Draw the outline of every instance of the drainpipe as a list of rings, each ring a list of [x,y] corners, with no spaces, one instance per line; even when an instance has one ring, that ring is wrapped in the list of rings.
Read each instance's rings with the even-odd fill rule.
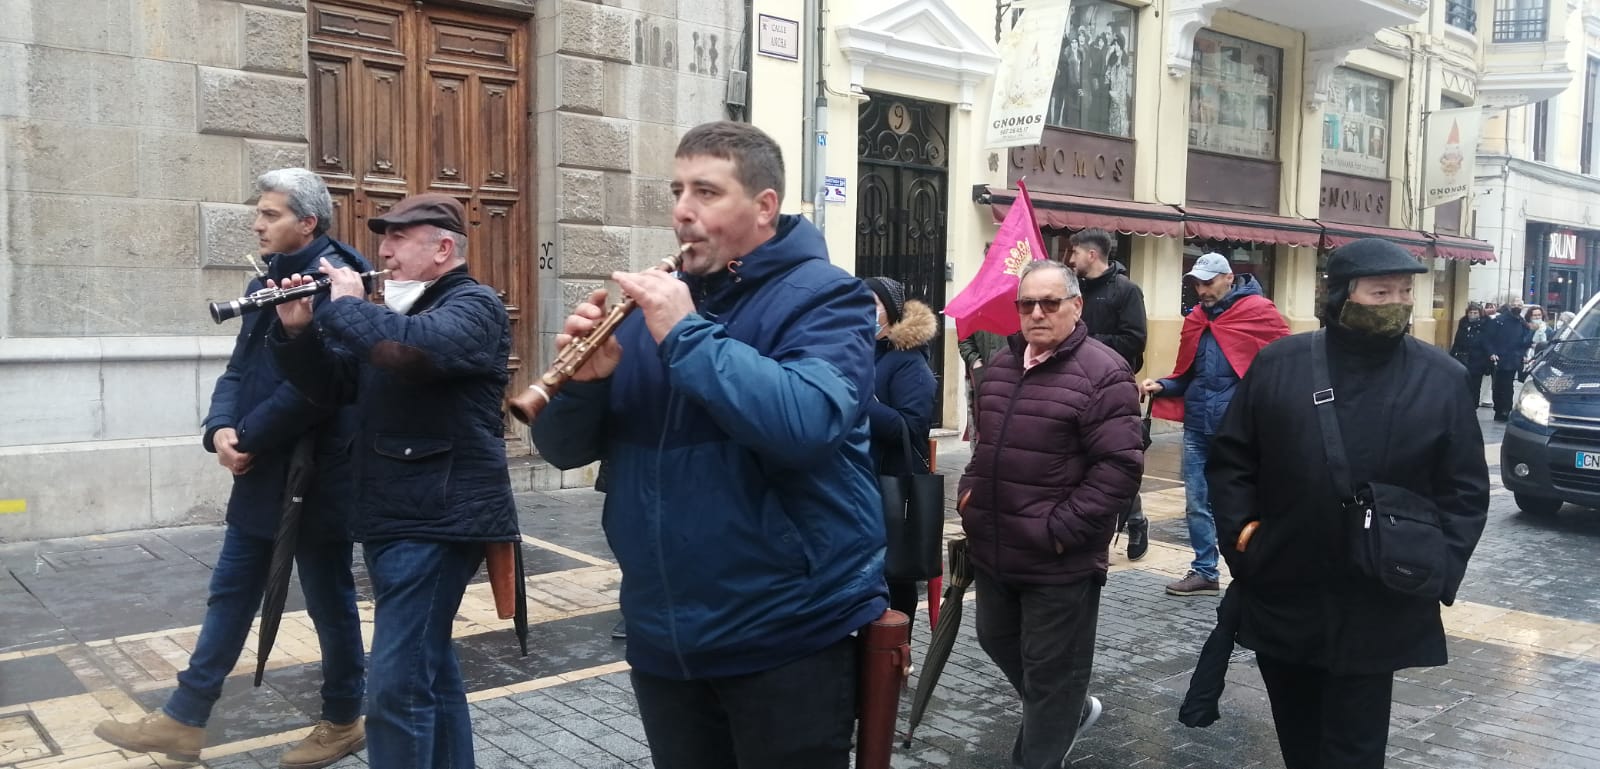
[[[804,12],[806,29],[811,30],[813,37],[812,55],[806,57],[805,80],[802,98],[809,118],[809,130],[805,132],[806,147],[802,154],[802,201],[813,203],[813,224],[824,232],[826,213],[823,186],[826,168],[828,103],[826,78],[823,73],[826,28],[825,13],[821,0],[806,0]]]

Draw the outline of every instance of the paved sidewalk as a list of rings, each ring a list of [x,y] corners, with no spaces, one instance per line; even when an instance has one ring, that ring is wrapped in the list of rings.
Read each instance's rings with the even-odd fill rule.
[[[0,769],[108,769],[173,765],[114,749],[89,734],[100,718],[135,719],[163,702],[192,649],[204,609],[206,583],[220,545],[221,527],[200,526],[0,546]],[[1600,767],[1600,729],[1592,715],[1600,704],[1600,592],[1591,554],[1600,536],[1600,513],[1571,509],[1550,521],[1520,516],[1497,483],[1489,526],[1457,606],[1446,611],[1452,663],[1444,668],[1403,672],[1396,687],[1389,767],[1535,767]],[[472,585],[456,622],[456,638],[469,686],[480,767],[650,767],[618,642],[610,640],[620,577],[598,528],[601,495],[581,490],[520,495],[519,506],[527,544],[534,655],[519,658],[509,624],[495,618],[487,583]],[[1151,453],[1144,495],[1154,541],[1149,557],[1134,565],[1124,561],[1119,544],[1102,604],[1094,689],[1107,706],[1104,717],[1078,743],[1073,766],[1232,769],[1281,766],[1260,681],[1249,651],[1236,653],[1218,725],[1186,730],[1174,718],[1199,648],[1213,621],[1217,598],[1169,598],[1161,587],[1184,572],[1188,559],[1175,436],[1160,436]],[[285,746],[299,740],[318,706],[318,648],[298,596],[294,596],[263,688],[250,687],[255,640],[252,636],[210,725],[203,765],[215,769],[273,768]],[[894,767],[1005,768],[1019,709],[1015,696],[976,644],[970,616],[916,743],[895,756]],[[960,450],[941,453],[940,467],[952,486],[966,458]],[[372,607],[364,573],[358,573],[368,634]],[[926,613],[916,624],[915,650],[926,649]],[[343,769],[367,766],[359,755],[336,764]],[[1500,426],[1485,422],[1487,440],[1497,443]]]

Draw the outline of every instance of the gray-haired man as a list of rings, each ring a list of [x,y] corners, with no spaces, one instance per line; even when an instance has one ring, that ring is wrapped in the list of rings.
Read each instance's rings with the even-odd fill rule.
[[[351,412],[310,402],[281,376],[265,340],[274,316],[270,312],[245,315],[227,368],[216,383],[202,443],[234,477],[222,546],[212,575],[206,615],[187,669],[178,675],[178,686],[163,708],[130,725],[107,719],[95,728],[95,735],[123,749],[160,754],[183,761],[197,761],[204,745],[206,723],[242,650],[264,592],[291,456],[296,450],[309,451],[314,474],[306,490],[296,563],[305,600],[321,645],[323,682],[321,718],[309,737],[281,758],[284,769],[318,769],[362,748],[365,738],[361,718],[365,663],[351,567],[352,547],[346,520],[353,494],[347,455],[355,424]],[[319,177],[303,168],[268,171],[257,180],[259,195],[253,228],[269,272],[251,280],[246,292],[258,291],[267,277],[281,281],[294,273],[310,271],[322,258],[363,272],[371,269],[355,250],[327,235],[333,209],[330,193]]]

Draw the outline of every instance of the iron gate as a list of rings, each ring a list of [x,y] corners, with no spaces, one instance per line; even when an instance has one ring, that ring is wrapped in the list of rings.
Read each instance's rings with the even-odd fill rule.
[[[871,94],[859,112],[856,271],[860,277],[887,276],[904,284],[908,299],[919,299],[941,314],[945,301],[948,106],[883,94]],[[940,386],[936,391],[932,424],[941,427],[944,362],[942,313],[939,334],[930,344],[931,364]]]

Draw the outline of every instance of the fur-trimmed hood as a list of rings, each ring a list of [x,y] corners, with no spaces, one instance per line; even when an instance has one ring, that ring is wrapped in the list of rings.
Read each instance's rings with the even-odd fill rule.
[[[884,338],[897,350],[911,350],[925,346],[936,336],[938,328],[938,318],[928,305],[917,300],[906,300],[901,321],[889,327],[888,335]]]

